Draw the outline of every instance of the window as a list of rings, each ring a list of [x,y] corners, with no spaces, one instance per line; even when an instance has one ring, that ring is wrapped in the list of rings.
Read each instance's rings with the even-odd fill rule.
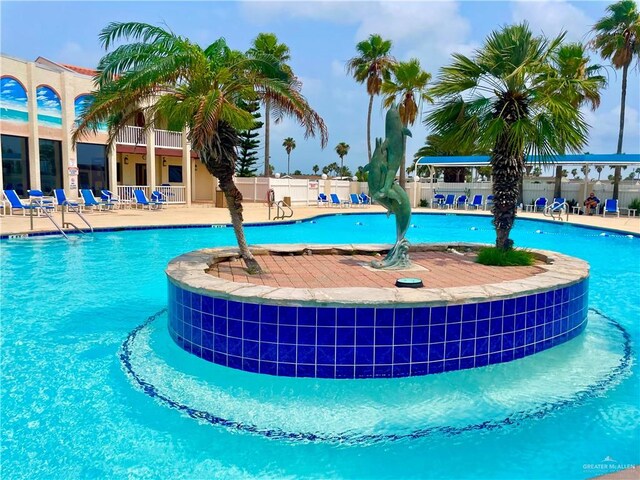
[[[107,149],[105,145],[82,143],[77,143],[77,163],[79,171],[78,183],[80,189],[92,189],[95,194],[99,194],[101,189],[108,189]]]
[[[3,189],[10,190],[15,190],[18,195],[24,197],[28,195],[27,191],[30,187],[29,173],[28,150],[27,138],[7,135],[1,135],[2,164],[3,178]]]
[[[40,174],[41,190],[46,194],[50,194],[55,188],[63,188],[62,175],[62,165],[61,142],[52,140],[39,139],[40,165]]]
[[[168,181],[171,183],[183,183],[182,166],[179,166],[171,165],[169,166],[168,167]]]

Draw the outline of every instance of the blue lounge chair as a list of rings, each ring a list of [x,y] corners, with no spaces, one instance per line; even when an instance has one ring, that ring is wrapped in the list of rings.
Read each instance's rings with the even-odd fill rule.
[[[76,208],[80,208],[81,206],[79,203],[68,200],[65,193],[64,189],[54,189],[54,197],[57,204],[61,209],[67,207],[68,212],[69,207]]]
[[[360,192],[360,200],[364,207],[365,206],[370,206],[371,204],[371,199],[366,193],[362,192],[361,194]]]
[[[358,195],[354,193],[351,193],[350,196],[351,201],[351,205],[362,206],[362,204]]]
[[[104,202],[109,203],[113,203],[115,207],[121,206],[120,199],[119,197],[115,195],[109,190],[105,189],[101,190],[101,200]]]
[[[453,194],[448,194],[445,199],[445,201],[441,204],[442,208],[453,208],[455,201],[455,195]]]
[[[487,196],[484,207],[485,211],[488,208],[492,208],[494,204],[494,196],[495,195],[491,194]]]
[[[460,208],[468,209],[467,208],[468,197],[465,195],[461,195],[456,198],[455,207],[459,209]]]
[[[133,193],[134,193],[136,209],[139,206],[143,207],[148,207],[149,210],[154,209],[158,209],[162,206],[158,202],[154,201],[149,201],[146,196],[142,189],[134,189]]]
[[[325,194],[324,193],[320,193],[317,198],[318,206],[328,206],[329,202]]]
[[[431,201],[431,208],[435,208],[435,206],[440,206],[444,203],[445,197],[443,194],[435,194]]]
[[[9,214],[13,216],[13,209],[22,209],[23,216],[26,215],[26,211],[35,210],[37,214],[40,212],[41,206],[37,204],[24,204],[17,194],[15,190],[4,190],[4,195],[9,204]]]
[[[80,189],[81,195],[84,202],[84,207],[93,209],[97,208],[99,211],[106,210],[113,208],[114,204],[109,202],[98,201],[95,197],[91,189]]]
[[[602,212],[602,216],[605,217],[607,213],[611,214],[615,214],[618,218],[620,215],[618,200],[616,199],[606,199]]]
[[[151,196],[151,201],[156,202],[157,205],[158,203],[158,208],[163,208],[166,204],[167,206],[167,198],[162,192],[155,190],[157,191],[152,191]]]
[[[330,205],[340,207],[344,206],[349,205],[349,201],[341,201],[337,195],[338,194],[332,193],[330,195],[331,202]]]
[[[45,196],[41,190],[37,189],[28,189],[29,198],[32,203],[37,203],[44,207],[51,210],[55,208],[53,204],[53,199],[49,196]]]
[[[533,210],[535,212],[540,211],[544,211],[547,205],[547,199],[544,197],[538,197],[534,203]]]
[[[483,195],[479,194],[475,194],[473,198],[472,202],[467,204],[467,208],[474,207],[472,208],[478,209],[482,207],[483,207]]]

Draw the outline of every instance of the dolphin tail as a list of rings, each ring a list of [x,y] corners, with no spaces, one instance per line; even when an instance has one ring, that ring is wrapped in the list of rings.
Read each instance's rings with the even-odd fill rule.
[[[403,134],[407,136],[412,137],[411,131],[407,128],[403,128]]]

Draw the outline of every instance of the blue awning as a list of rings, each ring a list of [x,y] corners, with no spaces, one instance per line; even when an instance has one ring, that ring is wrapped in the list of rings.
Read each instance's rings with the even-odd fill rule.
[[[640,154],[576,154],[572,155],[560,155],[555,157],[551,163],[558,165],[603,165],[607,166],[624,165],[640,165]],[[442,156],[422,157],[417,161],[417,165],[430,165],[436,167],[478,167],[489,166],[490,156]],[[527,163],[538,163],[533,159],[527,159]]]

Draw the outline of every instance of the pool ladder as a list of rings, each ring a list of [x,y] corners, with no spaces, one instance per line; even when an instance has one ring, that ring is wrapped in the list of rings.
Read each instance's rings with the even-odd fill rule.
[[[567,222],[569,215],[569,206],[566,201],[562,203],[555,202],[550,205],[546,206],[542,213],[546,216],[550,216],[554,220],[563,221],[562,216],[564,212]]]
[[[92,234],[93,232],[93,228],[84,216],[80,211],[80,207],[67,204],[68,205],[62,205],[62,227],[58,224],[49,211],[53,206],[37,199],[33,199],[30,204],[35,207],[36,207],[48,218],[61,235],[62,234],[68,241],[69,237],[62,228],[67,228],[72,227],[80,233],[84,234],[88,233],[74,224],[74,223],[65,221],[65,206],[69,212],[76,213],[81,220],[86,224]],[[30,225],[32,231],[33,229],[33,215],[34,207],[30,211]]]
[[[291,207],[281,200],[273,203],[276,207],[276,214],[273,218],[273,220],[283,219],[292,217],[294,212]],[[271,203],[269,206],[269,218],[271,215]]]

